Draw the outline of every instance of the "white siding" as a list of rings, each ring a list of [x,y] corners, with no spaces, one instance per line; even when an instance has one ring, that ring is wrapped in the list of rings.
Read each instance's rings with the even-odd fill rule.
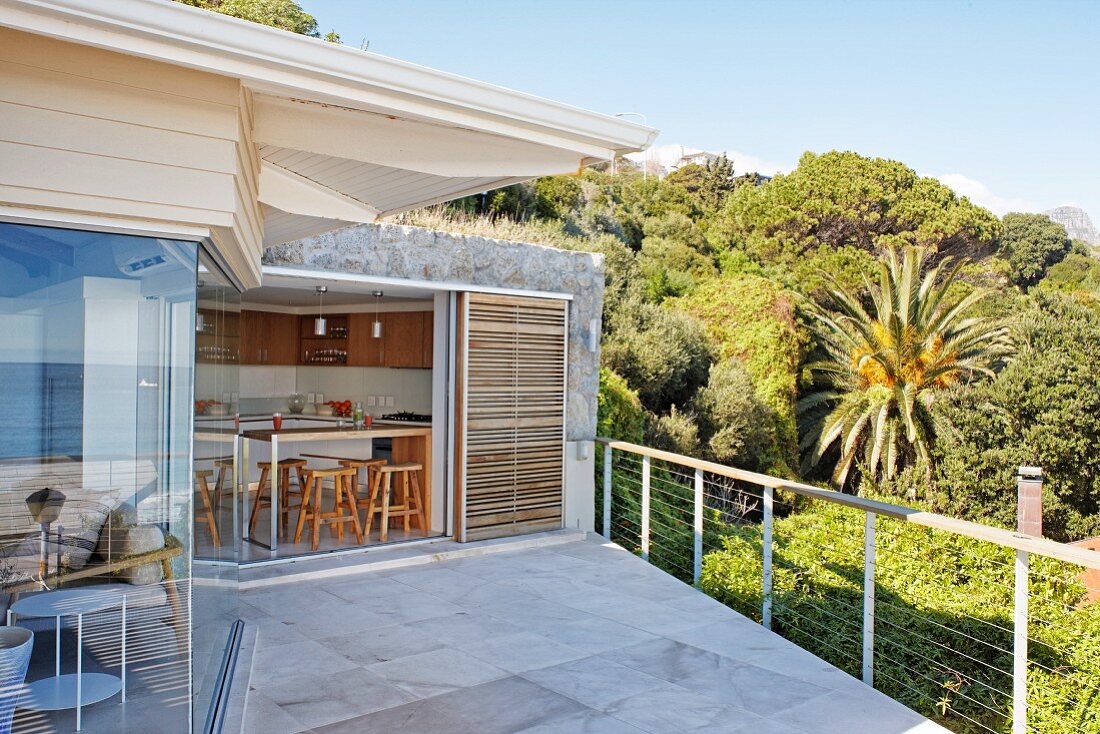
[[[208,228],[224,259],[247,286],[258,284],[263,224],[257,201],[258,158],[251,142],[251,96],[237,80],[0,28],[0,204]]]

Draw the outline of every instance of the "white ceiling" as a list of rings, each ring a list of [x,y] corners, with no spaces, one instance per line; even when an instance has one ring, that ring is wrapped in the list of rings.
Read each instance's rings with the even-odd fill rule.
[[[384,296],[378,301],[382,304],[401,304],[419,301],[428,302],[434,297],[432,291],[412,287],[328,280],[321,278],[300,278],[265,275],[263,287],[246,291],[241,298],[244,305],[265,305],[300,308],[305,307],[316,307],[319,301],[314,288],[322,284],[330,289],[324,294],[323,302],[325,307],[369,306],[375,303],[373,290],[381,290]]]

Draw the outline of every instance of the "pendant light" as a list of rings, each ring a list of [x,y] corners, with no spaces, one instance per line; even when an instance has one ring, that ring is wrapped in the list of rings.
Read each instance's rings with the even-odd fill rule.
[[[382,323],[379,317],[379,300],[382,296],[383,292],[379,290],[373,292],[376,302],[375,320],[373,321],[372,332],[373,338],[377,339],[382,337]]]
[[[319,307],[318,316],[314,322],[314,336],[326,336],[327,332],[327,321],[323,316],[323,296],[328,290],[326,286],[316,286],[315,290],[319,300]]]

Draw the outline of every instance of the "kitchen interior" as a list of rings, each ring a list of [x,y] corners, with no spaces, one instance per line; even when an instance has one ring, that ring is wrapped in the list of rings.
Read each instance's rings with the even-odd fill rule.
[[[445,414],[447,294],[408,286],[267,276],[263,287],[242,293],[238,306],[200,296],[196,315],[195,444],[196,511],[194,537],[197,556],[223,558],[235,532],[243,539],[240,561],[262,561],[442,536],[446,530],[443,434],[447,426],[436,417]],[[242,475],[235,502],[232,490],[233,445]],[[278,479],[270,468],[272,453],[277,451]],[[276,486],[277,516],[272,513],[272,488]]]

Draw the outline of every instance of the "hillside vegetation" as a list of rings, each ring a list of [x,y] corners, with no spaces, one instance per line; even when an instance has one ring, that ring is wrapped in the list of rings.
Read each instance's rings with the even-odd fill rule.
[[[767,179],[721,158],[704,166],[690,164],[661,179],[645,179],[624,161],[616,174],[590,168],[577,176],[547,177],[405,216],[408,223],[602,253],[608,263],[603,342],[604,383],[631,392],[641,409],[642,425],[623,425],[601,413],[601,429],[619,438],[636,437],[662,448],[774,474],[825,483],[855,492],[871,469],[873,431],[856,431],[857,452],[849,453],[841,443],[823,450],[819,460],[805,461],[821,437],[800,412],[822,386],[814,366],[827,356],[828,342],[816,313],[838,314],[837,293],[870,310],[881,287],[880,261],[890,252],[923,251],[918,276],[939,267],[936,283],[953,274],[942,294],[941,311],[957,305],[955,332],[930,330],[923,360],[932,358],[941,333],[963,338],[978,320],[999,339],[996,358],[946,380],[934,374],[920,390],[924,438],[899,437],[900,466],[881,484],[883,491],[959,516],[1011,526],[1015,517],[1014,473],[1021,463],[1045,468],[1048,535],[1068,541],[1100,533],[1100,451],[1100,362],[1093,353],[1100,341],[1100,262],[1043,214],[1008,214],[1002,219],[899,162],[834,151],[804,155],[795,171]],[[962,357],[947,351],[940,366],[947,370]],[[986,343],[981,335],[967,342],[970,356]],[[834,472],[843,457],[851,459],[847,472]],[[906,389],[901,383],[896,404],[904,406]]]

